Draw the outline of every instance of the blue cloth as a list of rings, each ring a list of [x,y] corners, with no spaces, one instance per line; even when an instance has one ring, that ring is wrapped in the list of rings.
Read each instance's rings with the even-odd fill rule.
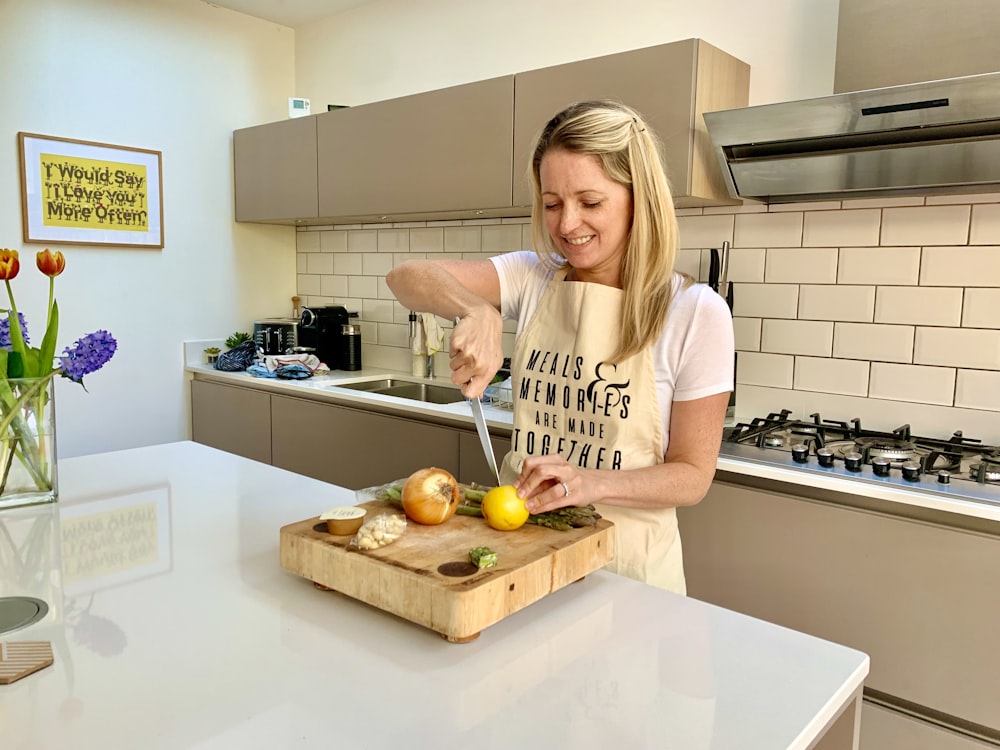
[[[258,364],[253,364],[246,368],[246,371],[254,377],[273,378],[277,378],[278,376],[276,372],[272,372],[265,366]]]
[[[276,378],[287,379],[305,379],[312,376],[312,372],[309,368],[302,364],[296,363],[290,363],[279,366],[275,371]]]

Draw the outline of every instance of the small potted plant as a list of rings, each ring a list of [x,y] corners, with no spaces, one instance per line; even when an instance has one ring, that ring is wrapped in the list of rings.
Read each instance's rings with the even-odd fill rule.
[[[205,355],[207,364],[214,364],[216,361],[221,351],[220,347],[208,347],[203,350]]]
[[[245,341],[249,341],[251,337],[249,333],[243,332],[235,332],[225,340],[226,349],[233,349],[235,348]]]

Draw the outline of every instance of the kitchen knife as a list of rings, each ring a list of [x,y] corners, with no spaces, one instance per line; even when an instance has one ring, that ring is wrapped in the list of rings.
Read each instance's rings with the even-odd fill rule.
[[[482,401],[478,398],[474,398],[469,400],[482,448],[488,464],[493,474],[497,481],[497,486],[500,486],[499,472],[493,448],[488,431],[483,410]]]
[[[500,485],[499,473],[496,460],[485,419],[481,398],[468,398],[474,419],[477,431],[486,460],[493,474],[497,481],[497,486]],[[461,318],[455,318],[453,322],[456,325],[460,322]]]
[[[721,258],[719,264],[719,273],[718,273],[716,289],[723,297],[728,299],[729,289],[728,282],[728,278],[730,254],[730,242],[727,240],[722,243]]]
[[[708,284],[714,291],[719,292],[720,268],[721,267],[719,251],[715,248],[711,248],[709,260],[710,262],[708,277]]]

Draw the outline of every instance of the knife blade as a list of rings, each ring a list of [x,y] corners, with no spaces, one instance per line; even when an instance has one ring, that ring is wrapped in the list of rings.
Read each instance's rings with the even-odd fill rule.
[[[498,467],[486,423],[485,416],[480,398],[474,398],[469,400],[482,448],[488,464],[499,487],[500,481]]]
[[[497,486],[500,486],[499,472],[493,448],[488,431],[482,405],[481,397],[468,399],[482,448],[488,464],[497,482]],[[461,318],[457,317],[452,320],[456,326],[460,322]]]

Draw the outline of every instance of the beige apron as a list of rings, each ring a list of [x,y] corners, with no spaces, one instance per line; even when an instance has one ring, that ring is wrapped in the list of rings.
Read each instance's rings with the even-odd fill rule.
[[[620,335],[622,290],[600,284],[564,281],[567,270],[563,270],[548,284],[534,316],[517,339],[512,360],[512,386],[514,394],[514,428],[511,452],[504,458],[500,480],[512,484],[526,455],[559,454],[576,466],[591,469],[634,469],[663,463],[662,425],[650,347],[616,366],[606,363],[615,350]],[[606,567],[611,571],[680,593],[686,592],[675,509],[646,510],[599,504],[597,510],[616,525],[615,560]]]

